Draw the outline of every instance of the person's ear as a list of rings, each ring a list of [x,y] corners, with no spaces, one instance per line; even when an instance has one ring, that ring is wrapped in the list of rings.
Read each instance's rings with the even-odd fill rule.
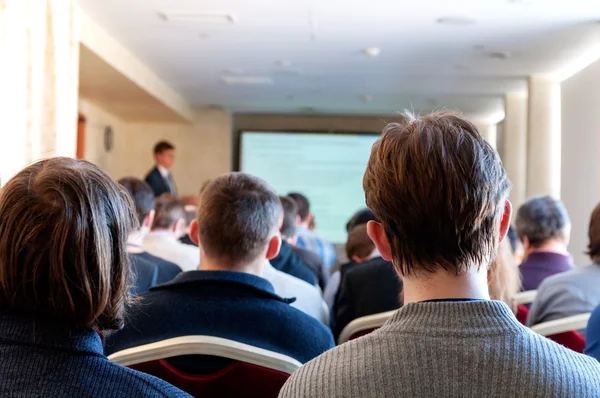
[[[269,241],[266,254],[266,260],[270,260],[276,257],[279,253],[281,245],[281,238],[279,234],[275,234]]]
[[[192,242],[197,245],[200,246],[198,230],[198,225],[197,220],[193,220],[190,225],[190,227],[189,236]]]
[[[152,226],[155,216],[155,210],[153,209],[148,212],[148,213],[145,217],[142,223],[141,227],[144,228],[150,229]]]
[[[369,236],[375,245],[382,258],[387,261],[393,261],[390,244],[385,233],[384,227],[378,222],[374,221],[369,221],[367,224],[367,232]]]
[[[504,240],[508,232],[510,225],[512,214],[512,204],[508,198],[505,202],[504,208],[500,224],[499,239],[500,244]]]

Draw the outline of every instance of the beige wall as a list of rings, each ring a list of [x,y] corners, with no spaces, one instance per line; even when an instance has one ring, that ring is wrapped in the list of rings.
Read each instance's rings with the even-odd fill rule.
[[[105,169],[114,179],[130,175],[143,178],[153,164],[152,147],[159,140],[168,140],[176,146],[176,160],[173,173],[180,195],[197,194],[204,181],[231,170],[233,150],[232,119],[230,113],[219,109],[206,109],[197,112],[195,124],[127,123],[88,100],[81,98],[79,105],[80,112],[86,117],[86,143],[85,158]],[[109,153],[104,148],[104,131],[106,126],[111,126],[113,133],[113,148]]]
[[[380,133],[385,126],[391,122],[399,122],[403,119],[399,117],[379,116],[355,116],[301,115],[272,115],[250,114],[236,114],[234,118],[235,130],[270,130],[293,131],[313,131],[336,132],[361,132]]]

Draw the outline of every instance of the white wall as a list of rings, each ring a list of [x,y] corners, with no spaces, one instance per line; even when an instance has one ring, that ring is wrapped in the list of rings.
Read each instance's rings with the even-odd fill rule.
[[[569,249],[578,265],[590,262],[585,253],[588,242],[587,238],[589,219],[592,211],[600,199],[600,60],[561,83],[562,126],[561,198],[566,206],[572,221],[572,235]]]

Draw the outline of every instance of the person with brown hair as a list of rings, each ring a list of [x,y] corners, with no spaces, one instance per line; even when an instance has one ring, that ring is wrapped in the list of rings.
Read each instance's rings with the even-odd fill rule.
[[[170,283],[153,288],[149,293],[141,296],[143,310],[133,316],[131,323],[111,338],[106,345],[107,352],[113,352],[140,345],[187,335],[208,335],[225,338],[288,355],[304,363],[334,346],[330,331],[319,321],[289,305],[293,299],[285,299],[275,293],[272,285],[262,277],[266,262],[277,255],[280,244],[278,225],[281,215],[281,206],[278,196],[263,180],[243,173],[228,173],[213,179],[202,193],[197,218],[191,223],[190,238],[202,248],[199,270],[185,272],[179,275]],[[214,358],[200,358],[192,361],[196,367],[222,368],[223,362],[215,363]],[[186,371],[190,361],[173,362],[177,368]]]
[[[167,194],[160,197],[156,200],[155,215],[150,233],[143,239],[143,249],[154,256],[161,258],[177,265],[184,271],[194,270],[198,268],[200,253],[198,246],[188,245],[179,240],[185,233],[186,228],[185,221],[185,203],[181,200]]]
[[[422,397],[457,397],[462,396],[495,397],[597,396],[600,389],[600,363],[569,350],[533,332],[518,322],[510,308],[502,302],[489,300],[488,270],[509,227],[512,209],[508,198],[510,184],[497,153],[484,139],[473,124],[456,114],[444,110],[420,118],[405,114],[405,124],[389,124],[373,147],[363,181],[367,205],[379,219],[368,223],[368,232],[383,258],[391,261],[403,282],[404,304],[380,329],[333,349],[296,371],[283,387],[280,397],[384,397],[399,396]]]
[[[588,253],[592,264],[580,267],[548,277],[541,284],[538,289],[538,293],[531,307],[527,322],[529,326],[544,322],[593,311],[600,303],[600,204],[598,204],[592,213],[589,224],[588,233],[589,240]],[[585,330],[580,331],[585,334]]]
[[[171,172],[175,158],[175,149],[174,145],[167,141],[160,141],[155,145],[153,150],[155,161],[155,165],[148,173],[145,178],[146,183],[151,187],[156,197],[158,197],[164,194],[169,194],[173,196],[177,196],[177,190]]]
[[[122,327],[129,298],[130,265],[126,247],[129,232],[137,224],[128,195],[101,170],[90,163],[67,158],[53,158],[38,162],[22,170],[0,190],[0,324],[0,396],[89,397],[183,397],[188,395],[159,379],[112,363],[103,355],[102,336]]]

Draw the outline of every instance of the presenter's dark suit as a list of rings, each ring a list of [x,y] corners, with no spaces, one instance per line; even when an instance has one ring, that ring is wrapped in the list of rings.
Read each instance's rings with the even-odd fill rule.
[[[401,307],[400,296],[402,288],[402,283],[394,269],[393,264],[379,257],[377,257],[349,268],[342,273],[340,285],[334,306],[335,315],[334,334],[337,338],[345,326],[355,319],[365,316],[393,310]]]
[[[275,294],[272,286],[267,280],[251,274],[229,271],[188,271],[179,275],[171,282],[151,288],[150,292],[140,296],[141,302],[124,329],[107,338],[105,349],[106,354],[175,337],[194,335],[205,335],[225,338],[283,354],[305,363],[334,346],[331,332],[319,321],[289,305],[293,299],[285,299]],[[203,367],[216,367],[214,358],[199,358],[194,361],[182,357],[176,367],[188,370],[192,365],[196,371]],[[210,366],[201,362],[209,362]]]
[[[146,183],[148,183],[152,189],[156,197],[160,196],[163,194],[167,193],[171,194],[172,193],[168,183],[165,179],[160,172],[157,167],[154,167],[147,175],[145,179]]]

